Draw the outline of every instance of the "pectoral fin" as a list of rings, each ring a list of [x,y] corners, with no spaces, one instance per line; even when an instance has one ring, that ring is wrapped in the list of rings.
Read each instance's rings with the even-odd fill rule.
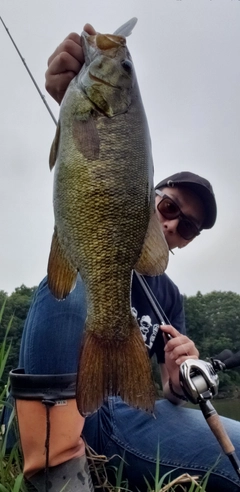
[[[50,170],[52,170],[55,164],[57,157],[58,148],[60,136],[60,124],[58,121],[58,123],[54,140],[53,141],[50,151],[49,160],[49,164]]]
[[[164,272],[167,266],[168,262],[169,253],[169,249],[162,230],[161,225],[157,216],[155,212],[154,212],[150,220],[148,228],[142,250],[141,255],[137,262],[135,266],[135,270],[139,273],[143,275],[147,275],[151,276],[160,275]]]
[[[61,246],[60,246],[56,228],[55,228],[52,240],[51,248],[48,263],[48,285],[50,290],[54,296],[58,299],[65,299],[68,294],[74,289],[76,283],[77,271],[69,262],[62,250]]]

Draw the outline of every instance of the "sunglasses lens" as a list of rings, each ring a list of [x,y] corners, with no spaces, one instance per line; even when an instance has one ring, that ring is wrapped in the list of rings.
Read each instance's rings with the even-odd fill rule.
[[[189,221],[186,219],[182,219],[181,221],[180,219],[177,229],[178,232],[184,239],[189,240],[193,239],[195,236],[199,235],[199,231],[193,222]]]
[[[158,204],[158,210],[166,219],[171,220],[175,219],[176,218],[180,215],[180,210],[177,204],[174,203],[171,199],[165,198]]]

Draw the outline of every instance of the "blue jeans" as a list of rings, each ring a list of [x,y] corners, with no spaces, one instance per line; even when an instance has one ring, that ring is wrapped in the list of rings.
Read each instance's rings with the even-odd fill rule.
[[[221,453],[221,449],[200,411],[175,406],[166,400],[156,401],[154,416],[140,410],[129,407],[119,398],[109,398],[99,411],[86,418],[83,434],[88,444],[99,454],[105,454],[108,458],[117,454],[124,457],[126,464],[124,472],[129,481],[130,489],[136,487],[143,492],[146,488],[144,476],[152,483],[155,473],[158,448],[160,457],[160,476],[170,471],[173,478],[185,472],[203,476],[215,463]],[[57,301],[49,292],[46,279],[42,281],[36,293],[26,321],[21,344],[19,367],[23,367],[28,374],[60,374],[77,372],[79,352],[86,314],[86,307],[84,287],[79,276],[75,290],[63,301]],[[209,478],[208,491],[229,492],[240,492],[240,482],[228,458],[223,455]],[[229,419],[221,418],[238,455],[240,457],[240,423]],[[117,466],[118,458],[114,458],[113,464]]]

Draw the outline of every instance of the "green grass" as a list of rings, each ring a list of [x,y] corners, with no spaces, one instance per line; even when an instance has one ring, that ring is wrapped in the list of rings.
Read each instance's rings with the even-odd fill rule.
[[[0,492],[27,492],[23,482],[22,465],[22,456],[17,442],[9,453],[7,453],[6,444],[7,446],[7,437],[10,430],[15,424],[14,413],[13,408],[11,414],[7,427],[2,426],[0,430]],[[123,480],[123,472],[124,460],[122,460],[118,469],[111,467],[108,459],[104,456],[99,456],[86,445],[88,460],[96,490],[107,492],[131,492],[126,481]],[[205,492],[208,475],[208,473],[201,482],[197,481],[198,477],[192,477],[187,474],[182,475],[175,480],[171,480],[171,474],[161,476],[159,462],[159,453],[158,451],[155,477],[153,477],[155,485],[154,491],[146,479],[146,484],[147,492],[173,492],[180,487],[183,492],[186,491],[186,484],[188,484],[188,492]],[[0,414],[3,410],[4,406],[11,406],[6,400],[9,382],[3,382],[2,378],[11,348],[11,344],[7,345],[7,338],[13,319],[13,315],[9,320],[4,339],[0,346]],[[108,477],[108,468],[111,469],[111,477],[114,476],[114,480],[110,483]],[[5,302],[0,311],[0,326],[2,320]],[[64,492],[64,488],[63,490],[58,492]]]
[[[6,429],[2,424],[0,431],[0,492],[24,492],[22,468],[22,461],[17,442],[9,454],[6,453],[7,437],[9,432],[14,423],[14,411],[11,407],[11,416]],[[3,341],[0,346],[0,411],[3,411],[4,406],[9,406],[11,405],[5,401],[8,393],[8,382],[5,384],[2,378],[11,348],[11,344],[7,345],[7,336],[11,327],[13,319],[13,315],[9,321]],[[1,325],[5,304],[4,303],[0,311],[0,325]]]
[[[111,460],[108,460],[105,455],[99,456],[86,444],[86,451],[95,489],[104,492],[131,492],[127,481],[123,479],[124,458],[121,460],[118,468],[110,466]],[[191,476],[186,473],[181,475],[172,481],[171,476],[171,472],[161,476],[160,471],[160,465],[159,452],[158,450],[157,455],[155,476],[153,477],[154,489],[146,479],[144,479],[146,484],[145,492],[172,492],[176,491],[189,492],[205,492],[210,472],[211,474],[212,469],[200,480],[198,476]],[[109,482],[108,475],[111,475],[111,483]]]

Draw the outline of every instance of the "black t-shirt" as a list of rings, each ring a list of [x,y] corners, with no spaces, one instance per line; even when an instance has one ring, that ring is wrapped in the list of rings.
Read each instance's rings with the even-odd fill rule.
[[[150,358],[155,352],[157,357],[158,363],[164,363],[164,341],[163,336],[159,328],[160,323],[141,286],[137,278],[135,273],[133,273],[132,284],[132,292],[131,297],[132,313],[137,320],[145,343],[149,351]],[[150,277],[146,276],[144,277],[158,301],[162,309],[171,323],[180,333],[184,334],[186,333],[183,300],[181,295],[177,287],[167,275],[165,274],[160,276]]]

